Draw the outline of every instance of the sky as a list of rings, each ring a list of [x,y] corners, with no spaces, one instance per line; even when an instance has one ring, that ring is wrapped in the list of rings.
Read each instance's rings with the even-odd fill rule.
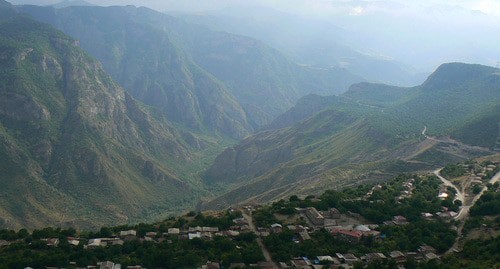
[[[461,9],[469,11],[475,11],[494,16],[500,16],[500,0],[392,0],[388,1],[382,0],[85,0],[88,2],[98,5],[124,5],[131,4],[139,6],[147,6],[162,11],[168,10],[185,11],[204,11],[222,8],[230,6],[265,6],[288,12],[299,14],[309,14],[332,15],[340,13],[347,13],[353,15],[360,15],[372,12],[412,10],[415,12],[426,12],[430,7],[443,12],[448,12]],[[13,3],[20,4],[54,4],[62,0],[12,0]]]
[[[374,53],[398,59],[420,68],[428,69],[441,62],[454,60],[495,65],[500,61],[500,12],[500,0],[84,0],[97,5],[127,5],[146,6],[161,11],[203,12],[222,9],[239,8],[240,12],[233,16],[242,16],[241,8],[250,7],[263,7],[270,8],[305,18],[320,19],[346,29],[355,34],[359,33],[359,40],[352,34],[350,44],[367,53]],[[62,0],[10,0],[16,4],[30,3],[40,5],[57,3]]]

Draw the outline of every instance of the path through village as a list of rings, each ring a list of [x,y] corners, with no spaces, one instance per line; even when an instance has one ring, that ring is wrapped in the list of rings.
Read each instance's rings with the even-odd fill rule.
[[[248,213],[243,212],[242,214],[245,219],[248,223],[250,230],[259,237],[256,240],[258,244],[262,251],[264,257],[266,261],[272,264],[273,268],[274,268],[278,269],[279,267],[272,259],[270,252],[264,244],[260,235],[257,231],[253,222],[252,213],[246,214]]]

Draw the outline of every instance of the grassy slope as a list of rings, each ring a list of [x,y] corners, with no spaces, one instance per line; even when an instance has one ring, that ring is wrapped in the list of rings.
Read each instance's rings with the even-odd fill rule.
[[[343,103],[334,98],[330,107],[326,108],[319,103],[319,112],[290,127],[259,133],[219,156],[207,174],[207,179],[216,182],[236,182],[234,191],[208,203],[208,207],[226,205],[247,199],[270,200],[282,197],[284,193],[317,191],[327,185],[332,184],[339,187],[368,179],[376,180],[385,174],[427,169],[446,160],[456,161],[488,151],[442,143],[429,143],[420,134],[425,124],[435,134],[449,135],[458,139],[461,133],[467,140],[462,141],[475,145],[494,146],[498,121],[494,119],[498,112],[497,106],[499,98],[496,70],[488,67],[460,64],[449,64],[443,66],[420,87],[408,88],[387,87],[382,85],[361,84],[352,87],[355,92],[349,92],[344,95],[350,102]],[[273,156],[287,150],[289,158],[273,160]],[[476,134],[470,131],[473,127],[496,131]],[[355,120],[345,121],[338,117],[339,113]],[[391,101],[383,97],[391,96],[391,90],[396,92]],[[488,140],[494,142],[487,145]],[[462,80],[458,83],[457,76]]]
[[[206,193],[196,175],[223,145],[215,139],[176,128],[163,118],[149,114],[105,73],[98,63],[73,44],[73,40],[49,26],[24,18],[15,18],[0,25],[0,46],[3,53],[0,62],[0,95],[3,103],[0,112],[0,157],[2,161],[0,179],[2,186],[0,210],[5,221],[0,225],[13,228],[52,225],[69,225],[81,227],[160,218],[194,205],[199,196]]]

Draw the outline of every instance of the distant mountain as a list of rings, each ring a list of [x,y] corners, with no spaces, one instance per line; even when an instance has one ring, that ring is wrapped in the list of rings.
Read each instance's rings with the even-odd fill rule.
[[[500,110],[500,73],[498,69],[485,66],[454,63],[441,65],[420,87],[406,88],[364,83],[353,85],[349,91],[338,97],[306,96],[297,105],[270,125],[268,130],[255,134],[233,147],[227,149],[219,156],[206,174],[206,179],[213,183],[233,184],[232,191],[206,204],[206,208],[217,208],[244,201],[269,201],[294,193],[315,193],[325,187],[340,187],[369,180],[379,180],[390,174],[428,169],[447,162],[453,162],[480,155],[490,154],[497,141]],[[424,128],[430,137],[426,139],[422,132]]]
[[[277,51],[251,38],[211,30],[206,27],[186,23],[182,20],[145,8],[125,7],[72,7],[60,9],[43,8],[31,6],[23,6],[18,9],[46,22],[79,39],[81,46],[101,61],[108,72],[138,99],[163,111],[172,120],[199,129],[211,129],[236,138],[244,137],[255,128],[266,124],[292,106],[301,97],[309,93],[326,94],[335,94],[345,91],[352,83],[364,81],[361,77],[355,76],[341,68],[329,68],[315,69],[298,65],[282,55]]]
[[[0,22],[0,186],[0,227],[17,228],[24,227],[31,228],[49,225],[83,227],[95,227],[164,216],[194,204],[201,191],[200,183],[192,181],[184,168],[196,165],[195,160],[202,151],[217,147],[217,142],[175,127],[161,116],[156,116],[135,100],[106,73],[100,64],[77,46],[78,42],[48,25],[20,16]]]
[[[94,5],[86,1],[82,0],[64,0],[60,2],[52,5],[53,7],[58,8],[63,8],[73,6],[94,6]]]
[[[426,77],[412,68],[394,60],[384,57],[361,52],[351,47],[348,41],[352,35],[359,35],[320,19],[312,19],[286,13],[268,8],[254,7],[252,8],[230,8],[193,14],[185,13],[172,13],[176,16],[190,22],[208,26],[213,29],[252,37],[260,40],[282,51],[299,63],[320,67],[337,67],[342,68],[371,82],[388,83],[403,86],[411,86],[420,84]],[[366,51],[371,51],[369,44],[357,44]]]
[[[17,11],[15,9],[9,2],[2,0],[0,0],[0,20],[4,20],[15,16],[17,15]]]

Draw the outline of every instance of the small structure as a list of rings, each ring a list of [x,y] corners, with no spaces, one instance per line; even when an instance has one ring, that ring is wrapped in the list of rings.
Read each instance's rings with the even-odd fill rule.
[[[445,192],[441,192],[438,194],[438,198],[442,200],[443,200],[447,199],[449,195],[447,195],[449,194]]]
[[[180,229],[178,228],[169,228],[167,231],[169,235],[179,235],[180,233]]]
[[[365,258],[366,262],[370,263],[378,260],[382,260],[386,259],[386,256],[384,254],[380,253],[369,253],[365,255]]]
[[[271,231],[274,233],[281,233],[283,228],[281,224],[275,223],[271,225]]]
[[[435,255],[436,251],[433,247],[427,245],[423,245],[418,248],[418,252],[422,254],[423,255],[430,253],[434,253]]]
[[[211,262],[209,261],[204,265],[202,265],[201,269],[220,269],[220,264],[215,262]]]
[[[301,231],[303,232],[299,232],[298,234],[301,241],[311,240],[311,238],[308,232],[306,231]]]
[[[431,252],[432,253],[428,253],[424,255],[424,259],[427,261],[428,261],[436,259],[440,259],[439,258],[436,254]]]
[[[300,268],[305,269],[305,268],[309,269],[311,264],[313,264],[307,258],[303,257],[301,258],[295,258],[291,260],[291,264],[293,268]]]
[[[342,262],[347,264],[350,265],[351,265],[359,261],[359,258],[354,255],[355,254],[350,253],[344,254],[336,253],[337,258]]]
[[[393,220],[392,220],[395,225],[405,225],[409,224],[409,223],[405,217],[403,216],[397,215],[399,216],[395,216],[394,215]]]
[[[260,261],[262,262],[258,262],[258,265],[257,263],[258,268],[263,269],[272,269],[276,268],[274,266],[271,262],[264,261]]]
[[[351,243],[357,243],[361,240],[362,236],[362,233],[359,231],[353,231],[337,229],[333,229],[332,232],[333,235],[340,240],[342,240]]]
[[[101,262],[97,263],[99,269],[121,269],[121,264],[116,264],[110,261],[105,261],[107,262]]]
[[[48,238],[50,239],[46,239],[47,245],[47,246],[56,247],[58,246],[60,241],[59,240],[58,238]]]
[[[307,209],[306,207],[305,213],[309,220],[315,225],[321,226],[324,225],[325,221],[324,217],[322,216],[316,208],[312,207],[308,207]]]
[[[341,217],[341,213],[338,209],[334,208],[331,208],[329,211],[330,218],[335,219],[340,219]]]
[[[406,257],[401,251],[397,251],[397,250],[389,253],[389,257],[394,260],[399,264],[402,264],[406,262]]]
[[[188,239],[191,240],[195,238],[201,238],[202,236],[201,232],[197,232],[195,233],[189,233],[188,235]]]
[[[246,264],[244,263],[231,263],[229,269],[244,269],[246,268]]]

